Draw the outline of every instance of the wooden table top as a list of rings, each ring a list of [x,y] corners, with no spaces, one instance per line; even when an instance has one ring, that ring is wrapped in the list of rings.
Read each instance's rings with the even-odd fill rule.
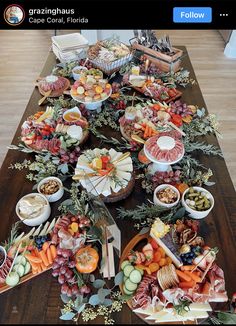
[[[213,170],[215,185],[209,189],[215,198],[215,205],[208,217],[201,221],[201,232],[209,245],[220,248],[217,258],[218,263],[225,273],[226,287],[229,297],[236,291],[236,260],[235,256],[236,250],[235,242],[236,226],[236,195],[224,159],[217,157],[201,156],[197,157],[200,161]],[[48,271],[31,280],[12,289],[0,295],[0,323],[4,324],[13,323],[31,324],[46,323],[66,323],[59,319],[62,303],[60,297],[60,287],[55,278],[51,277],[52,272]],[[7,169],[11,163],[20,162],[26,158],[30,158],[32,154],[27,154],[13,150],[9,150],[3,163],[0,173],[0,210],[1,214],[0,231],[0,242],[4,241],[10,233],[12,224],[18,220],[15,211],[15,205],[22,196],[32,191],[33,184],[25,179],[25,172]],[[138,182],[133,192],[127,199],[117,203],[107,205],[113,216],[117,215],[116,208],[122,206],[128,209],[134,208],[143,202],[146,195]],[[207,108],[198,85],[183,89],[182,99],[188,103]],[[12,143],[17,145],[20,134],[20,127],[24,120],[39,109],[37,103],[41,96],[36,88],[29,101]],[[129,241],[137,232],[133,225],[133,221],[116,219],[122,234],[122,249]],[[144,324],[141,320],[125,306],[121,313],[114,315],[115,323]],[[56,62],[53,53],[50,53],[40,76],[45,76],[49,74]],[[190,71],[191,77],[196,78],[189,58],[187,54],[183,60],[183,66]],[[92,135],[85,148],[92,146],[96,147],[99,143]],[[52,203],[52,217],[58,214],[57,208],[59,203]],[[119,137],[119,133],[104,129],[104,134],[108,136],[115,135]],[[212,136],[206,138],[209,143],[218,144],[217,139]],[[186,47],[180,47],[185,51]]]

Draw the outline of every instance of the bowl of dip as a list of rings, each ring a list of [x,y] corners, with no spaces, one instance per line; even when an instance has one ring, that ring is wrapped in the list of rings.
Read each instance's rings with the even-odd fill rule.
[[[73,68],[72,71],[73,78],[74,80],[78,80],[81,76],[81,75],[84,71],[88,70],[86,67],[82,66],[77,66]]]
[[[51,208],[49,204],[48,199],[43,195],[39,193],[31,193],[24,196],[20,199],[16,205],[16,213],[20,220],[25,224],[29,226],[37,226],[45,222],[49,217],[51,213]]]

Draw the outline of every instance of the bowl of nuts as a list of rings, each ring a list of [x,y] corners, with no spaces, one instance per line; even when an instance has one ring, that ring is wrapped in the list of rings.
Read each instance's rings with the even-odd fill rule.
[[[207,216],[210,212],[214,206],[214,198],[210,192],[205,189],[201,187],[194,186],[187,189],[185,191],[182,196],[182,204],[183,206],[192,218],[197,219],[201,219]]]
[[[59,178],[55,177],[47,177],[40,181],[37,187],[38,192],[45,196],[49,202],[55,202],[59,200],[63,196],[64,192],[64,190],[62,182]]]
[[[160,185],[155,189],[153,197],[153,201],[155,205],[164,207],[169,208],[173,207],[177,205],[180,199],[180,194],[177,188],[171,185],[167,184],[163,184],[161,185]]]

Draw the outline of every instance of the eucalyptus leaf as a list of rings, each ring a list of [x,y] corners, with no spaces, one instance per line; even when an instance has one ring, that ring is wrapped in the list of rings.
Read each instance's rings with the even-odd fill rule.
[[[76,300],[74,302],[74,307],[77,308],[83,303],[83,296],[81,295],[77,295]]]
[[[109,295],[111,292],[111,290],[109,289],[100,288],[98,291],[98,296],[101,302],[103,303],[107,295]]]
[[[69,169],[68,171],[68,164],[66,163],[62,164],[61,163],[58,167],[58,171],[59,170],[64,174],[68,173]]]
[[[123,271],[121,271],[117,274],[116,275],[114,280],[115,286],[121,285],[119,284],[122,284],[124,275]]]
[[[98,289],[102,288],[105,284],[105,281],[101,279],[96,279],[93,283],[93,287],[97,289]]]
[[[107,306],[111,306],[113,302],[112,301],[111,299],[105,299],[103,303],[103,305],[107,307]]]
[[[70,298],[65,294],[61,294],[61,299],[63,302],[63,303],[67,304],[69,302]]]
[[[173,217],[175,219],[180,219],[184,217],[186,211],[184,207],[181,207],[181,208],[177,210]]]
[[[207,181],[203,183],[207,186],[211,186],[215,185],[215,182],[213,182]]]
[[[85,309],[86,305],[87,304],[82,303],[84,304],[82,304],[76,308],[77,313],[79,314],[80,313]]]
[[[61,316],[60,317],[61,320],[71,320],[75,317],[75,313],[71,312],[68,312],[66,313]]]
[[[95,280],[95,276],[92,274],[90,274],[89,278],[91,283],[92,281],[92,284]]]
[[[87,302],[93,306],[95,306],[101,303],[101,301],[98,295],[96,294],[94,295],[93,295],[89,298],[89,302]]]

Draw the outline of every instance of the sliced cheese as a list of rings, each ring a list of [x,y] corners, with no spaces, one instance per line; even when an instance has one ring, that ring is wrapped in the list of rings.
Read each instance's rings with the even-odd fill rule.
[[[208,313],[205,311],[189,311],[183,314],[183,318],[187,319],[185,320],[190,320],[203,319],[208,318]]]
[[[154,313],[154,308],[152,306],[148,306],[148,307],[144,309],[140,308],[134,309],[133,312],[136,313],[142,314],[151,315]]]
[[[178,268],[182,266],[184,264],[181,261],[177,259],[177,258],[163,242],[162,240],[154,235],[152,229],[150,232],[151,237],[158,243],[158,245],[162,247],[167,255],[171,258],[173,262]]]
[[[208,303],[191,303],[189,306],[190,311],[212,311],[211,305]]]
[[[119,176],[117,177],[128,181],[131,179],[131,173],[123,171],[117,170],[117,171],[116,175]]]

